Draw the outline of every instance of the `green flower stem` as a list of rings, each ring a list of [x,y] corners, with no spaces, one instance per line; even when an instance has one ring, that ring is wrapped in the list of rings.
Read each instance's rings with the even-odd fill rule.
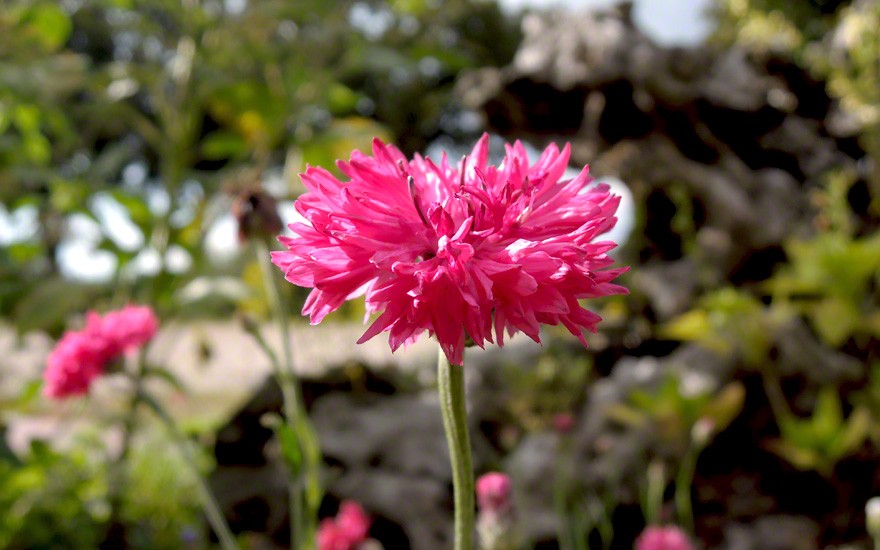
[[[122,518],[123,495],[126,484],[126,466],[132,443],[134,431],[136,426],[137,410],[142,402],[142,391],[146,370],[143,349],[138,356],[136,371],[132,377],[134,388],[125,418],[122,425],[122,439],[120,452],[112,464],[110,473],[112,482],[110,488],[109,503],[110,511],[105,543],[109,547],[126,546],[126,528]]]
[[[193,453],[187,438],[177,427],[173,419],[156,399],[142,391],[142,399],[162,421],[197,482],[197,489],[202,500],[204,510],[208,521],[217,536],[221,546],[225,550],[238,550],[239,546],[212,492],[200,470],[197,460]]]
[[[682,460],[678,473],[675,480],[675,493],[674,498],[676,509],[676,513],[681,527],[691,535],[695,535],[695,525],[692,504],[692,484],[696,469],[697,460],[704,446],[692,440]]]
[[[299,447],[300,465],[292,474],[288,484],[290,507],[291,539],[292,547],[298,550],[314,547],[317,519],[317,513],[321,498],[320,471],[321,456],[316,435],[309,421],[303,402],[300,385],[294,369],[287,313],[284,308],[276,272],[271,262],[270,249],[267,240],[257,239],[257,252],[272,313],[279,325],[283,357],[283,362],[279,362],[277,357],[264,342],[260,342],[272,362],[283,397],[283,411],[288,428],[296,437],[296,442]]]
[[[647,487],[643,507],[643,511],[646,523],[648,526],[660,524],[660,513],[663,502],[663,495],[667,482],[664,465],[662,461],[654,459],[648,464],[647,473]]]
[[[475,491],[470,442],[468,431],[464,382],[464,366],[451,365],[441,349],[438,356],[438,385],[441,408],[452,468],[453,480],[455,528],[454,535],[454,550],[473,550],[475,504],[474,499]]]

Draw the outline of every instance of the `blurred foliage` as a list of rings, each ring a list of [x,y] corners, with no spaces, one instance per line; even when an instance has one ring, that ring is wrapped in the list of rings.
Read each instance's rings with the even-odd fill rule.
[[[745,291],[732,288],[725,288],[703,294],[695,308],[658,327],[658,333],[661,337],[676,340],[698,342],[709,348],[722,353],[738,353],[746,364],[754,368],[761,367],[773,342],[772,340],[775,328],[779,322],[780,312],[767,310],[761,301]]]
[[[870,412],[873,419],[880,418],[880,362],[875,361],[870,367],[868,381],[867,385],[860,391],[855,394],[852,401],[856,407],[865,408]],[[880,446],[880,423],[872,422],[869,428],[869,436],[872,442],[876,446]]]
[[[126,522],[133,527],[130,536],[131,544],[139,548],[171,548],[183,546],[181,541],[187,536],[205,537],[200,510],[201,502],[198,496],[196,482],[189,476],[180,474],[189,470],[177,449],[171,449],[169,441],[159,435],[159,431],[143,430],[141,439],[134,447],[127,464],[128,469],[125,505],[123,513]],[[211,457],[203,450],[198,451],[205,473],[213,469]]]
[[[844,419],[840,394],[835,387],[824,387],[819,392],[812,415],[807,418],[799,418],[787,411],[777,413],[777,419],[781,434],[781,438],[770,443],[771,449],[799,469],[817,471],[827,476],[831,475],[834,466],[843,458],[852,454],[862,446],[868,435],[872,422],[871,414],[866,408],[857,407]]]
[[[558,341],[546,344],[547,350],[538,359],[536,364],[525,370],[521,365],[509,364],[503,366],[503,377],[505,381],[506,411],[512,423],[526,431],[552,426],[555,416],[571,414],[581,405],[592,374],[592,362],[590,357],[571,349],[567,349],[563,343]]]
[[[617,403],[609,409],[607,414],[621,424],[647,431],[657,437],[660,443],[670,446],[683,454],[690,444],[692,433],[696,424],[701,421],[710,426],[713,434],[723,431],[741,412],[745,397],[745,389],[741,383],[734,381],[716,391],[710,388],[698,388],[688,391],[680,377],[669,374],[654,391],[636,390],[629,394],[629,403]]]
[[[13,549],[68,548],[96,548],[103,539],[109,514],[108,489],[108,464],[103,442],[97,434],[80,433],[64,451],[54,450],[41,440],[32,442],[30,452],[20,458],[0,448],[0,505],[4,512],[0,517],[0,547]],[[140,437],[129,456],[127,482],[123,493],[125,519],[130,527],[129,542],[132,548],[183,548],[185,537],[201,541],[198,547],[207,547],[206,534],[194,481],[180,474],[185,470],[182,458],[169,447],[169,443],[157,430],[148,428],[139,433]],[[206,471],[211,467],[205,453],[200,455]]]
[[[880,212],[880,163],[876,162],[880,155],[880,31],[880,3],[873,0],[815,0],[800,2],[781,0],[717,0],[713,14],[718,22],[714,39],[723,46],[740,45],[758,53],[790,56],[826,82],[829,95],[838,99],[851,119],[838,124],[854,135],[859,135],[865,149],[874,160],[872,182],[873,195],[871,209],[875,216]]]
[[[464,133],[450,92],[457,74],[467,68],[508,62],[518,40],[517,22],[501,15],[495,3],[474,0],[386,2],[379,1],[305,2],[266,0],[236,3],[220,1],[105,0],[59,3],[52,0],[9,0],[0,13],[0,115],[0,194],[6,214],[16,219],[33,218],[14,235],[5,237],[0,259],[0,313],[23,320],[18,330],[45,329],[58,333],[67,317],[88,305],[132,299],[151,302],[163,312],[198,314],[191,301],[184,308],[177,298],[188,284],[205,276],[237,275],[249,259],[220,263],[205,247],[205,234],[229,209],[228,191],[253,182],[238,181],[241,174],[277,174],[273,193],[287,199],[296,192],[295,173],[309,163],[332,167],[335,159],[367,146],[374,135],[398,142],[406,152],[423,149],[436,135]],[[84,255],[113,265],[112,281],[70,280],[71,264]],[[231,297],[208,287],[205,315],[228,309]],[[70,245],[77,242],[85,251],[71,258]],[[234,259],[237,244],[225,244]]]
[[[18,331],[47,330],[55,335],[83,309],[134,300],[151,303],[167,318],[230,314],[237,309],[263,316],[268,308],[254,255],[230,238],[221,254],[206,247],[206,234],[230,212],[230,196],[259,179],[276,198],[290,199],[300,191],[294,175],[309,163],[327,167],[377,136],[396,142],[409,154],[441,135],[460,137],[470,132],[450,92],[458,74],[472,67],[507,64],[518,42],[518,21],[502,16],[496,3],[471,0],[222,1],[218,0],[6,0],[0,13],[0,214],[20,225],[13,236],[0,235],[0,315],[12,318]],[[843,129],[860,138],[873,168],[871,206],[852,200],[863,174],[832,173],[815,196],[816,226],[784,243],[785,262],[769,280],[740,287],[708,288],[690,310],[659,327],[647,326],[638,337],[694,342],[736,358],[741,366],[763,374],[779,432],[768,448],[797,468],[829,474],[841,460],[856,453],[868,439],[880,445],[880,367],[875,359],[880,332],[880,205],[880,3],[871,1],[718,0],[716,43],[742,46],[762,56],[789,56],[823,79],[848,114]],[[101,539],[107,514],[105,467],[90,449],[77,448],[61,454],[37,442],[26,457],[0,452],[0,548],[93,547]],[[136,547],[177,547],[194,530],[203,536],[191,482],[182,476],[176,454],[154,450],[166,443],[148,435],[132,455],[125,513]],[[621,425],[650,432],[682,457],[699,422],[709,422],[713,433],[723,431],[745,406],[745,386],[737,380],[719,388],[695,388],[678,376],[668,375],[655,389],[634,391],[608,413]],[[579,411],[594,373],[591,356],[551,344],[532,368],[504,367],[505,417],[517,434],[548,427],[556,415]],[[832,386],[807,388],[809,411],[802,417],[794,413],[775,381],[781,331],[792,319],[803,319],[826,348],[873,366],[855,392]],[[672,226],[689,254],[697,241],[696,205],[685,187],[674,185],[668,190],[676,212]],[[618,503],[618,479],[607,479],[608,494],[581,495],[580,532],[609,521]],[[109,281],[71,278],[70,259],[107,258],[114,271]],[[631,313],[629,299],[613,298],[605,307],[606,327]],[[342,315],[363,317],[362,303],[346,304]],[[74,242],[87,245],[80,256],[64,256]],[[292,303],[303,298],[288,286]]]
[[[838,1],[814,2],[810,1],[798,2],[790,2],[786,0],[721,0],[715,4],[714,14],[719,23],[716,28],[716,38],[726,44],[736,43],[754,49],[790,51],[802,48],[810,41],[820,39],[833,27],[834,21],[833,11],[842,2]]]
[[[369,147],[374,136],[395,142],[410,155],[441,135],[455,137],[472,133],[451,94],[457,74],[469,68],[508,63],[519,40],[518,21],[502,15],[496,3],[479,0],[420,1],[344,0],[338,2],[270,0],[80,0],[7,0],[0,10],[0,223],[0,316],[9,317],[20,334],[39,329],[57,335],[87,308],[99,309],[131,300],[151,304],[165,320],[229,315],[238,309],[265,316],[266,300],[254,255],[232,238],[207,246],[209,231],[231,221],[231,201],[240,189],[260,184],[277,198],[288,201],[301,191],[295,174],[311,163],[335,170],[335,160]],[[78,447],[60,454],[39,443],[27,457],[0,456],[0,548],[91,548],[102,540],[108,513],[105,461]],[[180,460],[147,432],[131,455],[123,515],[135,548],[182,547],[184,538],[206,543],[190,480],[180,475]],[[285,291],[293,312],[305,296],[286,284]],[[3,404],[3,414],[25,402],[18,399]],[[95,261],[111,268],[106,270],[78,265]]]
[[[857,235],[857,222],[848,198],[853,179],[849,174],[831,173],[815,197],[817,212],[813,235],[792,237],[784,246],[787,259],[768,280],[749,288],[725,288],[704,294],[695,307],[658,327],[658,334],[663,338],[697,342],[722,354],[734,354],[743,365],[762,374],[781,437],[769,444],[772,450],[799,469],[814,470],[829,476],[838,461],[859,451],[880,417],[880,405],[877,372],[865,375],[865,388],[853,396],[853,404],[844,401],[839,388],[830,385],[820,388],[811,414],[803,419],[793,414],[778,384],[778,347],[790,322],[798,318],[804,319],[827,349],[843,351],[860,359],[870,357],[880,337],[880,232]],[[843,415],[844,406],[853,410],[846,420]],[[825,366],[818,362],[813,368],[820,369]]]
[[[880,338],[880,312],[877,308],[877,300],[871,291],[880,281],[880,232],[864,238],[852,238],[838,232],[828,232],[806,240],[793,240],[785,247],[790,260],[768,283],[774,297],[774,303],[783,302],[779,307],[788,307],[806,316],[823,341],[834,348],[840,346],[853,337],[869,337]]]
[[[102,464],[83,450],[61,454],[52,450],[44,443],[34,442],[23,462],[10,457],[0,459],[0,507],[5,511],[0,516],[0,545],[4,548],[95,548],[103,535],[103,522],[107,520],[106,481],[101,474]]]

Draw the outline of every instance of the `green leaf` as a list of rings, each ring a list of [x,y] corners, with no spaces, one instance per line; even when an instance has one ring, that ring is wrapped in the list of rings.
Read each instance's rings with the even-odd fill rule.
[[[36,329],[49,329],[63,325],[64,320],[72,313],[81,311],[90,305],[92,298],[91,287],[58,277],[40,281],[16,306],[13,315],[17,329],[23,334]]]
[[[91,192],[91,186],[84,182],[76,180],[68,180],[57,178],[49,182],[50,192],[50,203],[55,210],[62,213],[70,213],[83,210]]]
[[[57,49],[67,41],[72,29],[72,24],[68,16],[61,7],[50,3],[42,3],[31,7],[20,21],[35,34],[46,48]]]
[[[714,427],[713,432],[717,433],[724,430],[741,412],[744,404],[745,394],[745,388],[742,383],[736,381],[728,384],[705,406],[702,412],[702,416],[710,418],[714,423]]]
[[[843,415],[840,397],[836,388],[830,387],[824,387],[819,393],[814,411],[811,420],[815,438],[819,442],[829,441],[833,437],[836,432],[842,428],[843,420]]]
[[[360,96],[350,88],[340,83],[332,83],[325,92],[328,108],[335,115],[344,115],[353,112]]]
[[[815,450],[796,446],[785,440],[776,440],[769,443],[771,450],[797,468],[805,471],[822,469],[822,458]]]
[[[808,420],[803,420],[793,416],[787,416],[777,420],[783,439],[793,446],[801,448],[810,448],[819,446],[812,423]]]
[[[304,161],[309,164],[326,168],[330,170],[336,170],[335,165],[336,159],[347,158],[354,149],[369,151],[374,136],[388,142],[390,138],[388,130],[377,122],[367,118],[353,116],[342,119],[334,119],[329,128],[302,146],[301,150]]]
[[[648,421],[648,416],[639,410],[620,403],[615,403],[606,409],[605,415],[610,419],[618,423],[626,426],[641,427],[645,425]]]
[[[18,263],[25,263],[41,256],[45,250],[41,243],[26,241],[8,245],[7,252],[11,260]]]
[[[39,379],[28,382],[20,392],[17,398],[17,405],[20,407],[26,406],[38,398],[43,386],[43,381]]]
[[[824,342],[833,347],[839,347],[857,331],[861,324],[862,319],[859,311],[855,304],[845,299],[837,297],[829,297],[822,300],[811,309],[810,320]]]
[[[875,337],[875,338],[880,339],[880,311],[875,311],[870,314],[866,316],[864,325],[868,333]]]
[[[654,395],[643,390],[634,390],[629,397],[630,402],[640,410],[649,412],[654,410],[657,402]]]
[[[23,134],[29,134],[38,133],[40,128],[40,110],[36,105],[26,104],[17,104],[13,110],[12,119],[19,131]]]
[[[711,334],[711,327],[707,311],[700,309],[694,309],[678,316],[661,326],[657,334],[662,338],[666,339],[686,341],[699,341],[706,340]]]
[[[243,154],[247,151],[247,146],[242,136],[235,132],[219,130],[210,134],[203,139],[201,146],[201,153],[204,158],[212,160],[231,158],[237,157]]]
[[[132,195],[120,190],[115,190],[111,192],[113,197],[119,204],[125,208],[128,213],[131,220],[144,232],[149,233],[144,229],[148,229],[152,226],[153,216],[145,200],[141,197]]]
[[[417,16],[421,15],[425,10],[427,6],[425,0],[391,0],[390,3],[391,8],[395,11],[403,14],[407,14]]]
[[[167,383],[179,392],[185,393],[186,389],[182,382],[175,375],[165,368],[155,367],[148,370],[148,376],[157,378]]]
[[[276,426],[276,435],[279,441],[282,453],[286,461],[291,468],[293,476],[298,476],[302,467],[303,457],[299,440],[294,430],[288,425],[283,423]]]
[[[828,446],[828,454],[836,460],[849,455],[858,450],[867,438],[872,424],[872,418],[870,413],[865,407],[857,407],[850,415],[844,427],[835,434],[836,436]]]

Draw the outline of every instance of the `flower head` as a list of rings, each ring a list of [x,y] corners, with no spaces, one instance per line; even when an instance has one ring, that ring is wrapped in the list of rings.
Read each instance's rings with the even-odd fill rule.
[[[147,306],[129,305],[119,310],[108,312],[102,319],[103,329],[109,340],[115,344],[120,352],[130,352],[135,350],[147,343],[153,338],[158,329],[158,320],[153,310]]]
[[[120,310],[110,312],[103,316],[95,312],[88,312],[85,326],[82,330],[66,332],[49,355],[44,373],[44,394],[53,399],[85,394],[88,390],[93,380],[102,374],[107,364],[125,353],[133,351],[147,343],[155,334],[158,328],[158,321],[151,308],[144,306],[127,306]]]
[[[358,503],[350,501],[343,501],[335,519],[324,519],[320,524],[317,535],[318,550],[352,550],[367,539],[371,522],[369,517]]]
[[[481,512],[502,512],[511,508],[511,491],[512,489],[510,477],[505,474],[497,472],[490,472],[479,477],[476,482],[476,493],[478,505]]]
[[[692,550],[692,545],[686,534],[678,526],[648,526],[637,539],[635,545],[635,550]]]
[[[610,241],[592,242],[613,227],[619,199],[604,185],[591,186],[587,167],[574,179],[561,180],[569,161],[569,147],[549,146],[534,164],[530,164],[523,144],[506,145],[506,157],[499,167],[489,165],[487,135],[455,166],[444,155],[438,163],[417,155],[410,161],[396,148],[374,139],[372,157],[355,150],[349,161],[337,164],[350,181],[343,182],[322,168],[310,167],[301,177],[308,191],[294,203],[306,222],[289,225],[295,237],[278,237],[288,250],[273,253],[273,262],[284,271],[287,281],[312,289],[303,311],[315,325],[347,300],[365,295],[367,314],[381,313],[358,342],[388,331],[392,351],[426,332],[436,336],[449,361],[461,365],[467,336],[480,347],[521,331],[538,343],[540,324],[563,325],[586,345],[583,330],[594,331],[601,317],[583,308],[577,300],[627,292],[623,287],[611,283],[625,268],[608,269],[613,262],[606,253],[617,245]]]

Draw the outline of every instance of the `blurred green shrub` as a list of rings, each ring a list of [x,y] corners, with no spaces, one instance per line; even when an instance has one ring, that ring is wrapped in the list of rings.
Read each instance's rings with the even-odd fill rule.
[[[853,336],[872,336],[880,339],[880,311],[870,289],[880,280],[880,232],[861,238],[853,238],[840,232],[819,233],[811,239],[792,240],[785,247],[790,261],[768,283],[777,308],[786,307],[805,315],[825,343],[837,348]]]
[[[848,122],[854,135],[859,136],[866,151],[875,159],[880,157],[880,42],[877,38],[880,25],[880,4],[872,0],[856,0],[847,2],[838,0],[791,2],[784,0],[717,0],[713,10],[717,25],[714,40],[724,46],[740,45],[760,54],[788,55],[826,81],[829,94],[838,99],[851,118]],[[880,212],[880,162],[873,165],[871,210],[875,216]]]
[[[94,548],[103,540],[109,514],[108,491],[108,468],[102,440],[96,434],[82,434],[64,451],[55,451],[44,442],[34,441],[27,455],[19,459],[8,450],[0,449],[0,526],[0,547],[12,549]],[[183,548],[185,537],[201,540],[198,547],[207,547],[206,534],[194,481],[181,473],[187,471],[182,459],[154,426],[147,426],[130,454],[128,482],[123,491],[123,518],[129,527],[129,543],[133,549]],[[207,455],[202,454],[205,470],[211,469]]]
[[[742,409],[746,390],[740,382],[730,382],[716,392],[709,388],[702,388],[695,391],[684,388],[680,377],[669,373],[655,390],[635,390],[629,396],[628,403],[617,404],[609,409],[608,414],[611,418],[624,425],[644,430],[655,435],[660,443],[683,454],[690,444],[694,427],[700,420],[711,427],[711,435],[721,432],[738,416]]]
[[[0,315],[23,319],[19,331],[41,329],[59,333],[67,317],[87,304],[133,300],[150,303],[165,315],[228,312],[237,302],[222,294],[204,311],[176,299],[189,282],[204,276],[238,276],[248,263],[240,258],[219,262],[205,246],[205,233],[229,208],[228,193],[269,171],[282,177],[273,192],[287,199],[299,192],[294,175],[309,162],[335,170],[334,161],[356,148],[367,149],[374,135],[397,142],[408,152],[420,150],[436,136],[474,131],[461,127],[451,91],[457,74],[471,67],[503,64],[512,57],[518,38],[517,20],[503,16],[494,2],[455,0],[447,2],[292,2],[276,0],[243,3],[87,0],[65,4],[50,0],[8,0],[0,15],[0,194],[7,214],[34,213],[34,231],[18,233],[0,251]],[[59,257],[66,244],[85,235],[83,227],[90,226],[95,250],[115,267],[112,279],[61,291],[65,283],[54,284],[65,300],[47,300],[43,282],[65,276]],[[122,225],[132,238],[120,239]]]
[[[738,353],[749,367],[760,368],[765,361],[769,350],[772,345],[776,327],[788,312],[764,308],[762,302],[743,289],[724,288],[704,294],[700,299],[697,307],[674,318],[658,327],[658,335],[662,338],[676,340],[697,342],[720,353]]]
[[[880,378],[876,372],[865,372],[865,388],[853,394],[852,403],[845,402],[838,387],[828,386],[818,388],[814,408],[809,416],[801,418],[793,413],[780,387],[775,351],[787,333],[784,329],[794,318],[803,318],[813,330],[818,341],[829,349],[861,359],[870,356],[872,348],[880,338],[880,298],[875,290],[880,287],[880,232],[858,233],[859,224],[849,202],[849,191],[854,181],[851,174],[831,173],[814,197],[817,208],[816,223],[811,234],[790,239],[784,246],[787,259],[770,279],[749,288],[725,288],[705,293],[693,309],[657,328],[659,337],[699,343],[721,354],[733,354],[747,367],[761,373],[781,436],[769,444],[770,449],[797,468],[817,471],[828,477],[840,460],[857,452],[869,437],[880,440],[872,428],[880,417]],[[844,418],[843,409],[852,408],[849,418]],[[674,392],[668,390],[667,402]]]
[[[107,518],[106,483],[101,464],[83,450],[60,453],[53,451],[44,443],[35,441],[23,462],[7,455],[0,460],[0,527],[0,547],[14,549],[95,548],[103,535],[103,523]]]
[[[125,490],[124,520],[131,526],[131,544],[137,549],[182,547],[185,536],[205,539],[207,532],[203,525],[196,482],[187,474],[189,470],[181,456],[162,433],[155,429],[142,431],[142,438],[135,446],[128,462],[128,485]],[[204,473],[213,469],[212,459],[202,450],[198,450]],[[197,546],[204,547],[208,541],[202,539]]]
[[[873,421],[870,413],[865,407],[856,407],[846,419],[843,415],[841,399],[837,389],[833,387],[824,387],[819,392],[812,415],[807,418],[798,418],[786,410],[777,413],[777,420],[782,438],[770,442],[770,448],[795,467],[804,470],[813,470],[830,477],[834,467],[841,459],[851,455],[863,445],[868,435]]]
[[[552,341],[546,345],[546,351],[538,358],[537,363],[527,368],[514,364],[503,365],[507,397],[505,403],[507,415],[511,422],[526,431],[546,428],[552,426],[554,417],[560,414],[574,414],[583,402],[592,373],[592,361],[591,356],[566,348],[564,343]]]

